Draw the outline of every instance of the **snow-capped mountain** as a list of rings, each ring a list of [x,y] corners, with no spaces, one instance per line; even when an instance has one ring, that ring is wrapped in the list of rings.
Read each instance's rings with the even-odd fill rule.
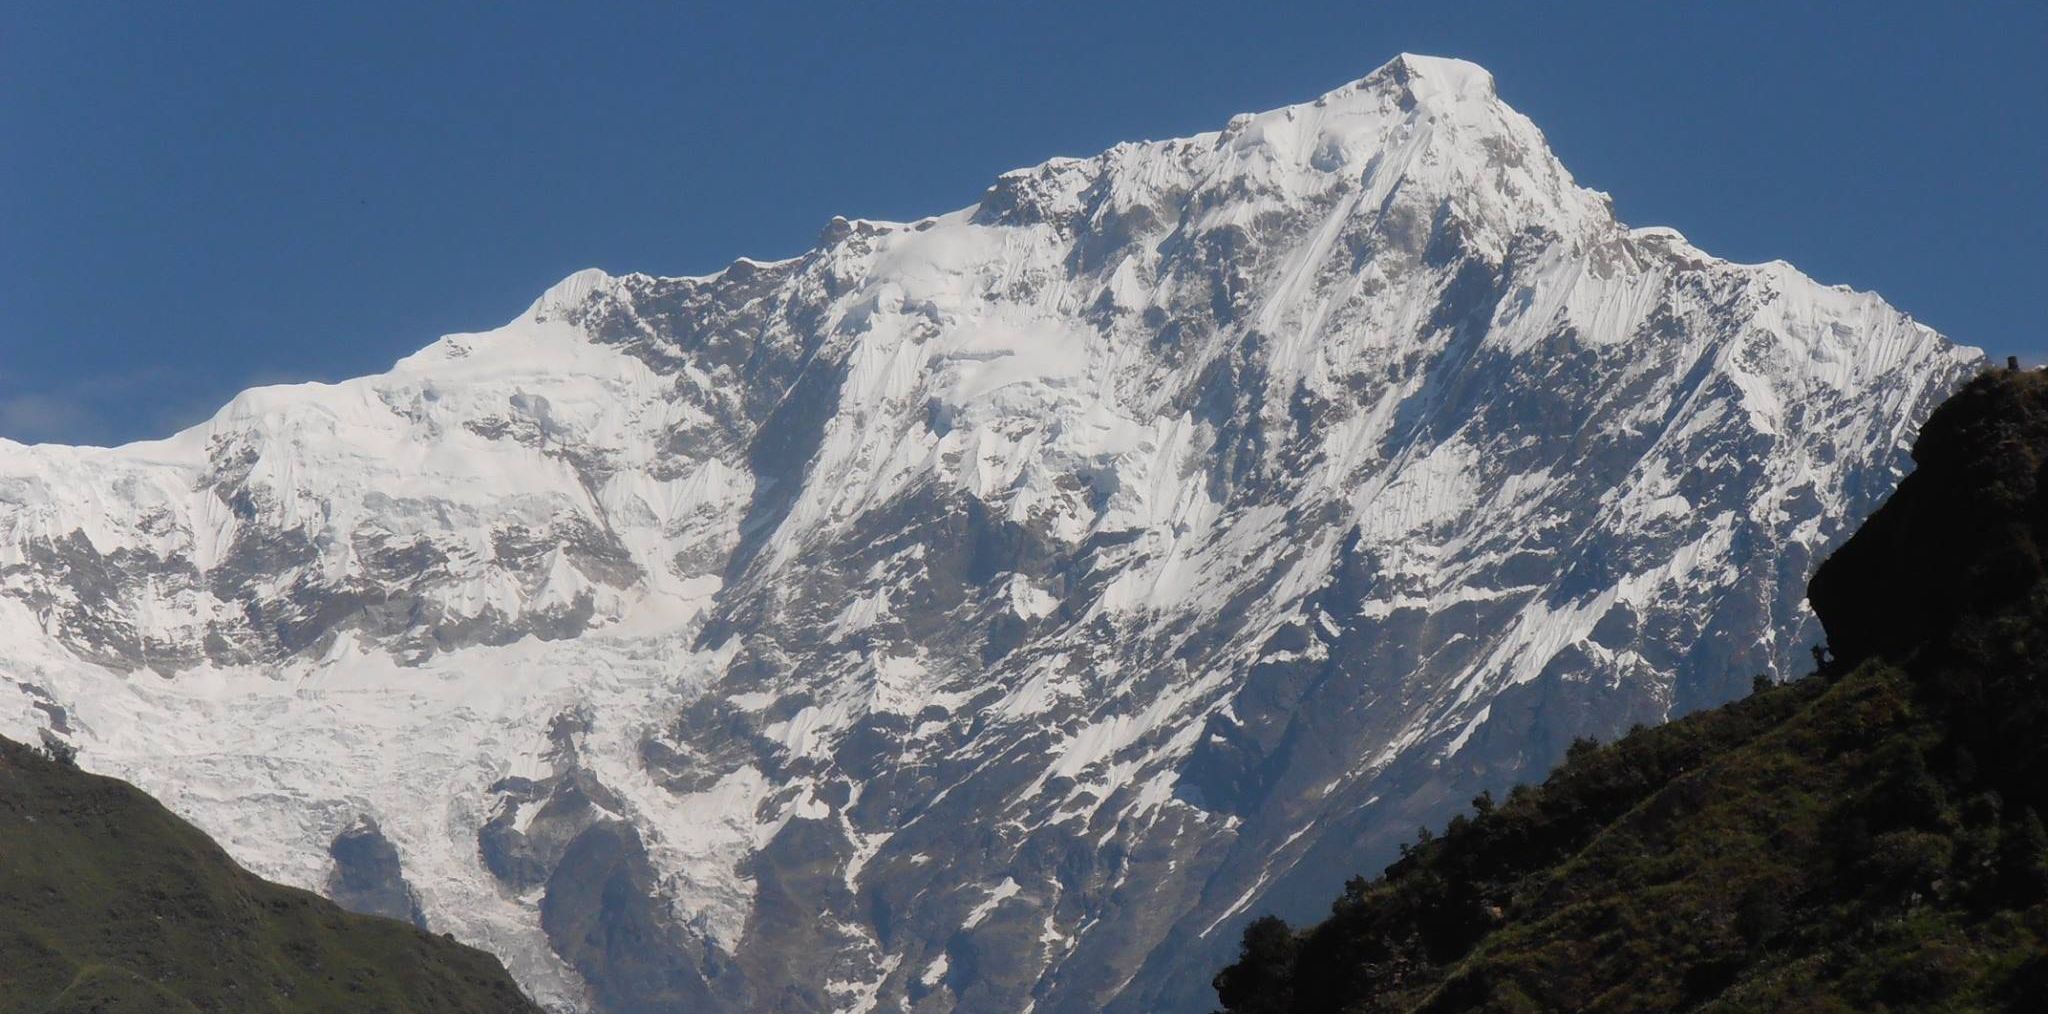
[[[1242,920],[1264,910],[1314,915],[1339,883],[1478,792],[1540,773],[1577,734],[1602,735],[1745,693],[1754,674],[1797,675],[1820,634],[1801,597],[1816,558],[1891,490],[1915,425],[1980,359],[1868,294],[1817,284],[1787,265],[1714,260],[1670,230],[1621,226],[1603,195],[1580,187],[1478,66],[1407,55],[1313,102],[1232,120],[1222,131],[1006,173],[974,207],[911,223],[833,220],[807,254],[687,279],[579,272],[501,329],[446,337],[378,377],[247,391],[206,423],[166,440],[108,449],[0,444],[0,734],[68,738],[84,765],[143,785],[263,875],[335,894],[496,951],[538,999],[567,1008],[1129,1010],[1199,1005]]]

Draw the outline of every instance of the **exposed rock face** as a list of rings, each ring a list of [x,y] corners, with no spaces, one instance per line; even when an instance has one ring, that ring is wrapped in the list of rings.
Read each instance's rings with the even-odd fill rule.
[[[1821,286],[1783,264],[1729,265],[1665,230],[1622,227],[1469,63],[1405,57],[1312,103],[1235,119],[1219,134],[1139,144],[1005,174],[976,207],[910,224],[834,221],[804,256],[693,278],[572,276],[499,331],[446,338],[376,378],[246,392],[210,423],[155,445],[0,450],[0,615],[9,670],[8,729],[68,714],[83,763],[129,776],[214,833],[253,869],[294,883],[324,883],[327,846],[357,813],[375,816],[433,928],[494,949],[540,998],[563,1006],[1082,1010],[1206,1005],[1206,981],[1255,911],[1318,911],[1338,882],[1456,803],[1544,768],[1570,741],[1724,700],[1798,665],[1819,633],[1801,598],[1811,561],[1890,490],[1905,463],[1903,438],[1978,359],[1867,294]]]
[[[397,850],[382,834],[374,821],[365,819],[335,837],[328,850],[334,861],[334,869],[327,882],[325,893],[338,904],[350,911],[407,921],[425,929],[425,919],[414,893],[404,879]]]
[[[1914,447],[1916,468],[1894,497],[1815,573],[1809,592],[1834,652],[1846,663],[1876,656],[1902,660],[1981,632],[1960,620],[1966,615],[1991,615],[2010,610],[2044,582],[2043,532],[2048,529],[2048,499],[2042,491],[2048,448],[2048,374],[2007,370],[1983,376],[1956,393],[1924,426]]]

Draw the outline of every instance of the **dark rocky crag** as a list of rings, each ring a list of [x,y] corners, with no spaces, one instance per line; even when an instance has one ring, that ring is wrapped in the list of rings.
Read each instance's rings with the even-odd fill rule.
[[[1239,959],[1214,980],[1227,1011],[2027,1009],[2048,994],[2048,788],[2048,528],[2048,375],[2003,371],[1980,376],[1931,415],[1913,451],[1917,467],[1888,502],[1817,570],[1810,594],[1836,656],[1815,676],[1777,687],[1762,680],[1750,698],[1600,747],[1584,741],[1540,787],[1475,800],[1475,812],[1410,846],[1379,880],[1354,879],[1324,922],[1298,932],[1269,917],[1246,929]]]
[[[371,818],[363,818],[334,838],[329,850],[334,863],[325,892],[329,898],[349,911],[405,921],[425,930],[426,924],[416,894],[404,878],[399,853]]]

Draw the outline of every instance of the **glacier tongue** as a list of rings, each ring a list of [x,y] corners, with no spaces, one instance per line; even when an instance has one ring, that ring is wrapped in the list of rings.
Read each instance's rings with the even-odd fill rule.
[[[1203,1006],[1209,973],[1252,912],[1311,912],[1344,876],[1386,860],[1403,836],[1483,790],[1539,774],[1570,742],[1731,698],[1758,672],[1792,677],[1819,632],[1802,600],[1816,558],[1891,490],[1913,427],[1980,359],[1867,294],[1820,285],[1785,265],[1714,260],[1669,229],[1629,229],[1568,173],[1480,67],[1406,55],[1313,102],[1233,119],[1223,130],[1005,173],[975,207],[911,223],[834,220],[808,254],[692,278],[571,275],[502,329],[444,338],[378,377],[247,391],[205,424],[166,440],[110,449],[0,446],[0,733],[68,737],[85,765],[141,784],[265,876],[320,889],[336,837],[374,820],[432,928],[495,950],[536,997],[566,1009],[1150,1009]]]

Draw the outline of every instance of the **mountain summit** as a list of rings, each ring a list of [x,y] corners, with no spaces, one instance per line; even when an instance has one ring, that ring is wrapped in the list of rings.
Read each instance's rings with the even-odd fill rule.
[[[1407,55],[1315,102],[1233,119],[1220,131],[1005,173],[975,206],[906,224],[834,219],[804,255],[685,279],[579,272],[496,331],[448,336],[374,378],[247,391],[207,423],[164,441],[109,449],[0,445],[0,734],[68,738],[84,765],[136,781],[268,878],[414,903],[431,928],[492,949],[544,1003],[599,1009],[1147,1009],[1194,1005],[1251,913],[1319,910],[1336,885],[1475,793],[1544,771],[1572,741],[1718,703],[1796,668],[1821,633],[1802,597],[1812,561],[1889,492],[1905,465],[1904,436],[1980,359],[1867,294],[1819,285],[1786,265],[1715,261],[1667,229],[1631,230],[1570,176],[1477,66]]]

